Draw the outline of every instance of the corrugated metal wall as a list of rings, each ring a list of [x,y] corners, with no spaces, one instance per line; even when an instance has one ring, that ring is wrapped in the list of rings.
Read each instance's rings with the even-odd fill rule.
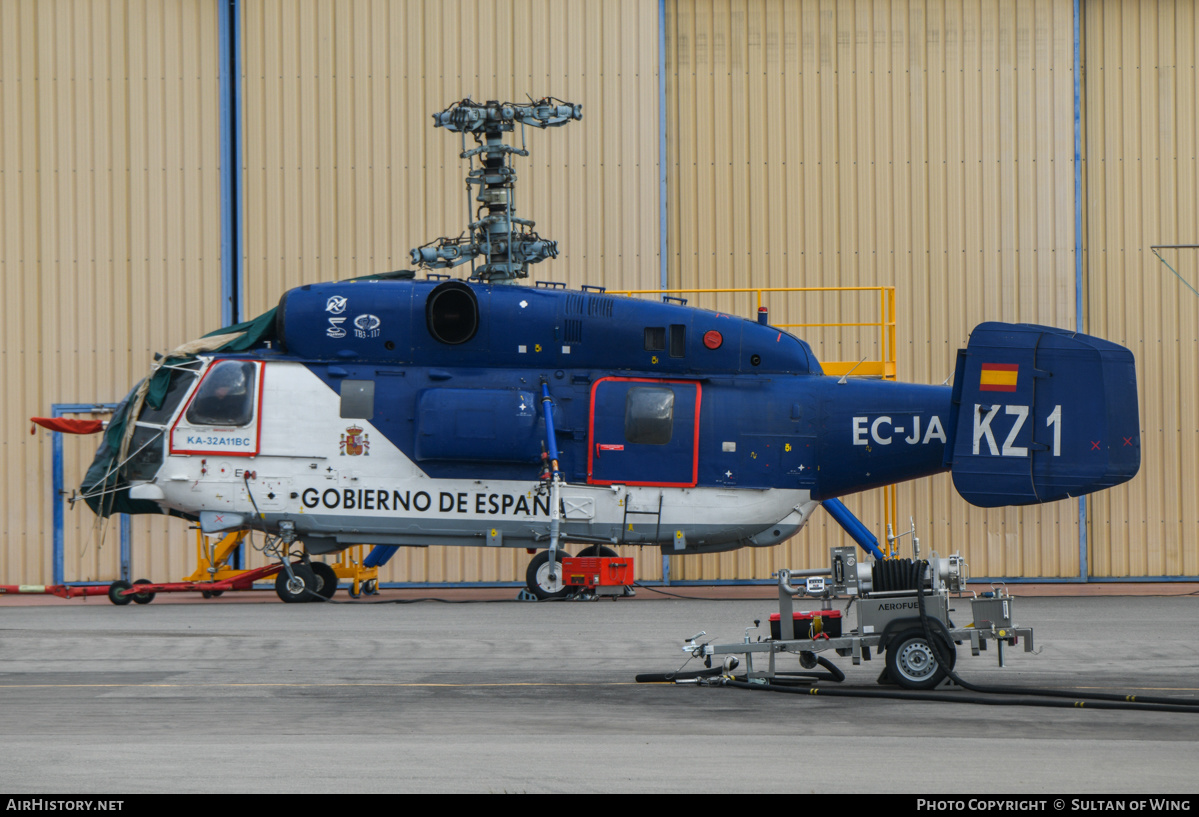
[[[4,384],[3,447],[0,456],[0,583],[52,581],[51,434],[30,435],[28,417],[49,414],[52,403],[117,402],[148,368],[152,356],[220,324],[220,260],[216,14],[214,2],[52,2],[8,0],[0,4],[0,271],[5,309],[0,379]],[[92,537],[94,515],[81,505],[66,515],[65,575],[68,580],[111,579],[117,575],[118,547],[114,523],[101,549]],[[135,524],[133,559],[137,572],[163,579],[189,572],[190,553],[164,544],[181,539],[180,528],[142,517]],[[98,440],[68,439],[64,452],[66,484],[77,486]]]
[[[462,98],[512,100],[551,95],[583,105],[584,119],[550,131],[528,130],[529,159],[516,158],[518,215],[536,220],[539,234],[560,241],[560,257],[532,268],[532,279],[602,284],[625,289],[656,287],[659,281],[657,3],[631,0],[580,3],[474,0],[455,2],[296,2],[276,0],[243,4],[245,151],[246,313],[254,315],[274,305],[287,287],[409,267],[408,251],[442,235],[456,236],[465,229],[468,214],[460,136],[433,127],[431,114]],[[529,557],[523,552],[457,548],[402,549],[380,577],[385,581],[522,580]],[[660,559],[638,559],[644,578],[660,574]]]
[[[1073,38],[1069,0],[704,0],[668,0],[666,33],[670,284],[675,287],[895,285],[899,303],[900,379],[940,384],[975,322],[994,319],[1074,326]],[[244,315],[258,314],[293,285],[405,267],[409,248],[461,229],[465,213],[457,139],[431,127],[430,114],[453,100],[552,94],[584,105],[585,119],[553,132],[529,132],[533,157],[520,162],[520,212],[564,250],[534,276],[624,289],[656,287],[658,280],[658,5],[654,2],[251,2],[241,3]],[[11,0],[0,5],[0,276],[7,312],[0,366],[5,388],[0,479],[0,583],[50,580],[50,436],[27,434],[26,418],[58,403],[118,400],[154,354],[220,324],[220,199],[217,2],[110,1],[85,4]],[[1196,482],[1197,300],[1147,251],[1150,244],[1199,241],[1195,53],[1199,33],[1194,0],[1153,3],[1087,0],[1084,5],[1085,329],[1132,347],[1138,359],[1145,444],[1142,473],[1132,484],[1089,499],[1089,567],[1094,576],[1199,575],[1199,512],[1188,492]],[[975,575],[1074,576],[1079,571],[1077,507],[1072,501],[1038,509],[983,511],[968,507],[943,478],[902,487],[899,518],[916,517],[925,549],[964,550]],[[782,548],[673,560],[674,578],[762,578],[778,567],[821,563],[841,532],[819,513],[807,531]],[[524,555],[432,550],[407,552],[384,580],[470,581],[521,578]],[[177,578],[192,570],[190,541],[180,523],[135,520],[134,571],[158,579]],[[101,551],[86,543],[93,517],[82,508],[67,516],[67,579],[107,579],[117,575],[115,530]],[[875,309],[854,296],[781,297],[769,303],[777,323],[869,320]],[[854,360],[875,353],[876,338],[853,330],[803,330],[823,358]],[[68,442],[64,458],[67,486],[77,483],[96,440]],[[848,503],[872,527],[882,518],[882,498],[870,493]],[[1165,256],[1192,284],[1199,285],[1199,251]],[[658,575],[656,554],[644,551],[638,565],[647,579]],[[693,299],[748,314],[750,302]]]
[[[668,158],[672,287],[894,285],[897,289],[900,380],[928,383],[944,382],[971,327],[985,319],[1074,326],[1072,10],[1070,2],[992,2],[941,0],[775,1],[668,2]],[[1077,505],[1068,502],[1030,510],[977,510],[965,504],[944,477],[900,487],[899,519],[915,516],[925,550],[964,551],[975,575],[1074,576],[1078,563]],[[683,559],[671,575],[689,578],[761,578],[780,566],[825,565],[828,545],[843,541],[840,528],[821,512],[806,531],[783,548]],[[869,320],[878,313],[855,296],[790,296],[770,306],[777,323]],[[876,337],[843,330],[804,330],[820,357],[847,361],[875,355]],[[881,493],[846,502],[875,531],[882,522]]]
[[[1199,575],[1199,440],[1199,349],[1199,299],[1152,254],[1150,245],[1199,243],[1199,166],[1195,155],[1199,141],[1199,77],[1196,66],[1199,20],[1194,1],[1143,3],[1126,1],[1087,3],[1085,16],[1086,180],[1087,309],[1089,330],[1130,347],[1137,359],[1142,425],[1143,464],[1141,476],[1129,484],[1091,497],[1091,573],[1097,576],[1156,575]],[[1160,253],[1193,287],[1199,287],[1199,250],[1173,250]]]

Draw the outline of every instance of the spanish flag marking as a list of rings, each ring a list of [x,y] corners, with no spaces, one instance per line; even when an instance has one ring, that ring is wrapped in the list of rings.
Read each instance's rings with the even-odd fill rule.
[[[980,384],[980,391],[1016,392],[1019,364],[983,363],[981,367]]]

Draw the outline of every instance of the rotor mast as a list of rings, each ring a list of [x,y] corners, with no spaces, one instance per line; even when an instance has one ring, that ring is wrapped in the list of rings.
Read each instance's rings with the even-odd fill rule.
[[[472,261],[472,279],[488,283],[514,283],[517,278],[527,278],[529,265],[558,255],[557,242],[542,238],[534,231],[535,221],[516,217],[514,189],[516,174],[512,164],[512,156],[529,156],[528,150],[504,143],[505,135],[513,132],[516,124],[524,125],[540,128],[559,127],[573,120],[582,120],[582,106],[547,97],[529,104],[501,103],[493,100],[478,104],[466,98],[433,115],[435,126],[462,134],[463,149],[459,156],[470,161],[470,167],[466,179],[468,214],[473,213],[467,231],[455,238],[443,237],[411,251],[411,263],[425,269],[449,268]],[[478,186],[477,210],[470,203],[472,185]],[[467,132],[473,137],[477,147],[467,150],[465,140]],[[473,267],[476,257],[485,260],[481,267]],[[474,158],[479,157],[479,167],[475,166]]]

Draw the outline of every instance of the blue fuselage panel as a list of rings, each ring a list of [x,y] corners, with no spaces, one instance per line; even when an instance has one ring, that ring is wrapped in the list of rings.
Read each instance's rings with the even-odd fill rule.
[[[545,376],[554,402],[560,466],[568,481],[693,487],[806,488],[817,498],[844,494],[942,471],[950,388],[867,381],[840,382],[827,376],[738,376],[686,379],[599,371],[459,369],[306,363],[336,394],[344,381],[375,381],[374,427],[433,478],[535,479],[545,426],[541,403],[532,399]]]

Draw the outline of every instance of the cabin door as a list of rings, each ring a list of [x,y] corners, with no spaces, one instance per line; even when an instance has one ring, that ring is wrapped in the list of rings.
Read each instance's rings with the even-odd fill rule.
[[[612,377],[598,380],[592,388],[588,466],[588,482],[595,484],[614,484],[689,487],[696,486],[698,470],[697,450],[701,393],[701,384],[691,381]]]

